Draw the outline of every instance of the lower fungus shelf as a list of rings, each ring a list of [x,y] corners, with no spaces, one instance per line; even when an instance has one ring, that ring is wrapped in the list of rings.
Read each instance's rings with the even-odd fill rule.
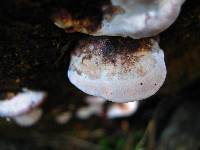
[[[90,95],[99,96],[114,102],[126,102],[145,99],[156,93],[162,85],[165,79],[166,75],[166,68],[164,60],[164,54],[162,50],[155,39],[151,38],[137,40],[133,40],[128,38],[110,37],[91,37],[79,41],[79,42],[71,54],[71,58],[70,65],[68,71],[68,77],[72,84],[73,84],[81,90]]]

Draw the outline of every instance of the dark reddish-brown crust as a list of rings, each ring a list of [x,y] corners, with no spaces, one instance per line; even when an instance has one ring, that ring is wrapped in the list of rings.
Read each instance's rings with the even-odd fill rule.
[[[59,22],[64,26],[61,28],[64,28],[66,32],[79,32],[84,33],[91,34],[97,31],[100,27],[100,20],[87,17],[76,18],[75,16],[64,9],[62,9],[56,14],[52,17],[54,21],[55,22]]]
[[[67,3],[63,4],[63,7],[56,11],[51,17],[55,24],[62,28],[67,32],[78,32],[88,34],[92,34],[96,33],[100,28],[101,30],[102,20],[104,19],[109,20],[107,21],[112,20],[113,16],[120,13],[123,13],[124,11],[121,7],[112,5],[109,0],[105,0],[97,1],[89,0],[79,1],[81,0],[74,0],[74,2],[72,1],[67,1],[65,2]],[[75,8],[79,5],[79,10]]]

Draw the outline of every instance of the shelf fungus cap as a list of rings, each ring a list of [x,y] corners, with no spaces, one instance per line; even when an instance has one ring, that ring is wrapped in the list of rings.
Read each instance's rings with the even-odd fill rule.
[[[102,22],[101,29],[95,34],[97,35],[124,36],[124,37],[128,36],[133,38],[136,39],[147,37],[151,37],[157,35],[161,32],[165,30],[175,21],[178,16],[180,12],[181,7],[185,0],[124,0],[111,0],[113,7],[123,10],[119,13],[117,13],[113,15],[111,15],[111,19],[106,19],[105,14],[104,19]]]
[[[46,93],[41,91],[35,91],[27,89],[23,89],[22,92],[20,92],[15,95],[11,96],[11,98],[7,98],[3,100],[0,100],[0,117],[13,117],[21,115],[31,111],[32,110],[40,105],[44,100],[46,96]]]
[[[111,37],[91,37],[86,39],[81,40],[74,50],[71,55],[71,59],[70,64],[68,71],[68,77],[72,84],[84,92],[90,95],[102,97],[111,101],[116,102],[127,102],[144,99],[156,93],[164,82],[166,75],[166,70],[163,51],[159,47],[157,42],[152,38],[142,39],[138,40],[134,40],[129,38]]]
[[[54,23],[59,27],[65,29],[66,32],[79,32],[92,35],[98,36],[103,35],[112,36],[116,36],[131,37],[137,39],[147,37],[151,37],[156,35],[168,28],[176,19],[180,13],[181,7],[185,0],[111,0],[110,2],[100,6],[102,11],[102,16],[101,20],[95,20],[94,17],[77,18],[76,15],[72,14],[67,11],[61,11],[54,15],[53,18]]]

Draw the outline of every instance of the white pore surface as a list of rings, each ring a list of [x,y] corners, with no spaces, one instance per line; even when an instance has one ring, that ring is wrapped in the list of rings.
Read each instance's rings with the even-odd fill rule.
[[[42,113],[43,113],[42,109],[36,109],[32,110],[32,111],[22,115],[14,117],[15,118],[12,118],[16,123],[17,124],[20,126],[24,127],[28,127],[33,125],[38,122],[41,117],[42,117]]]
[[[10,99],[0,100],[0,116],[3,117],[11,117],[15,116],[20,115],[27,112],[36,107],[43,101],[47,93],[39,91],[34,91],[26,89],[23,89],[23,91],[19,93],[12,98]]]
[[[137,101],[133,101],[135,102],[131,102],[120,104],[114,104],[110,105],[109,109],[108,107],[107,116],[110,119],[112,119],[124,117],[128,117],[132,115],[137,111],[139,104],[139,102]]]
[[[149,97],[156,93],[160,88],[164,81],[166,76],[166,70],[163,51],[159,47],[155,41],[154,45],[150,51],[143,53],[141,52],[143,56],[136,62],[128,72],[124,73],[123,71],[124,67],[120,61],[115,65],[109,63],[107,64],[103,63],[101,57],[93,56],[91,60],[86,60],[82,64],[82,57],[84,57],[83,53],[81,57],[72,56],[68,73],[69,80],[77,87],[84,92],[90,95],[99,96],[114,102],[128,102],[137,100],[141,100]],[[76,70],[80,70],[81,74],[76,72]]]
[[[102,23],[102,27],[100,31],[98,31],[96,35],[122,36],[126,37],[127,36],[134,38],[138,38],[154,36],[163,31],[171,25],[176,19],[179,14],[182,5],[185,0],[111,0],[112,4],[115,6],[120,6],[125,12],[123,13],[114,15],[112,20],[110,21],[104,19]]]

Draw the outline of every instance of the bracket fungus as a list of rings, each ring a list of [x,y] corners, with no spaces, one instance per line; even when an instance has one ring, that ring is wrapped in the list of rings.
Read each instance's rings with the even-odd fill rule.
[[[111,0],[100,5],[96,13],[102,12],[101,17],[97,17],[96,21],[94,16],[80,17],[63,9],[52,17],[55,25],[66,30],[66,32],[79,32],[90,35],[97,36],[86,40],[82,40],[71,55],[71,61],[68,72],[69,79],[73,84],[84,92],[94,96],[99,96],[114,102],[127,102],[144,99],[156,93],[164,82],[166,75],[166,69],[164,59],[164,54],[162,50],[155,39],[146,37],[155,36],[166,29],[175,21],[179,14],[181,7],[185,0],[115,0]],[[125,37],[129,37],[133,39],[141,39],[139,40],[132,40]],[[124,37],[120,39],[118,36]],[[104,37],[106,36],[113,36],[111,37]]]
[[[19,116],[28,112],[29,112],[41,104],[44,100],[46,96],[46,93],[44,92],[38,91],[34,91],[27,89],[23,89],[23,91],[18,93],[10,98],[7,98],[3,100],[0,100],[0,116],[3,117],[14,117]]]
[[[67,11],[62,11],[54,15],[53,18],[55,25],[66,30],[66,32],[81,32],[87,34],[98,36],[102,35],[113,36],[121,36],[125,37],[129,36],[135,39],[154,36],[158,34],[168,28],[176,19],[180,12],[181,7],[185,0],[112,0],[108,3],[103,4],[105,5],[100,6],[102,17],[100,21],[89,17],[81,18],[77,19],[73,14]]]
[[[81,40],[75,48],[71,55],[71,59],[70,64],[68,71],[68,77],[72,84],[73,84],[81,90],[88,94],[105,98],[114,102],[126,102],[144,99],[152,95],[157,92],[163,83],[165,79],[166,75],[166,70],[163,51],[159,47],[156,39],[150,38],[135,40],[129,38],[115,37],[91,37],[86,39]]]
[[[180,11],[180,9],[182,5],[185,0],[111,0],[112,4],[117,7],[121,8],[123,11],[113,16],[111,20],[105,19],[102,21],[102,25],[101,29],[97,32],[97,35],[107,35],[114,36],[118,35],[123,36],[129,36],[135,38],[140,38],[154,36],[165,30],[167,28],[175,21]]]

